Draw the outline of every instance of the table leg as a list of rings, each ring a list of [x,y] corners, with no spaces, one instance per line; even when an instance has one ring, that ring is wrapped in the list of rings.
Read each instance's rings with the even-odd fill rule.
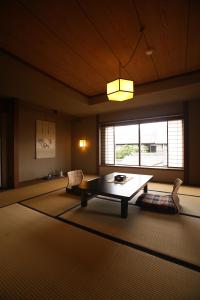
[[[121,218],[127,218],[128,214],[128,200],[124,199],[121,199]]]
[[[86,207],[87,205],[87,192],[85,191],[81,191],[81,205],[82,207]]]
[[[144,193],[147,193],[148,191],[148,187],[147,183],[144,187]]]

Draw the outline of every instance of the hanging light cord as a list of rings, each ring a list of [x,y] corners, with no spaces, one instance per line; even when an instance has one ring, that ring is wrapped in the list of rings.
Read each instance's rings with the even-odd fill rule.
[[[129,59],[126,63],[127,64],[122,65],[119,61],[119,63],[122,69],[126,68],[129,63],[130,63],[134,56],[138,47],[143,36],[144,31],[144,27],[141,27],[140,30],[139,36],[135,47],[132,52]]]
[[[144,28],[139,20],[140,27],[139,36],[135,47],[133,50],[129,59],[123,66],[119,58],[116,54],[115,52],[107,41],[104,36],[97,27],[95,23],[89,16],[87,12],[84,8],[82,4],[81,5],[80,0],[76,0],[76,2],[79,7],[84,15],[90,23],[91,23],[95,30],[99,35],[110,50],[117,61],[118,61],[119,65],[119,74],[121,74],[121,69],[124,69],[124,70],[128,75],[130,78],[131,76],[127,70],[125,69],[127,65],[131,62],[139,45],[141,40],[144,33]],[[132,0],[134,5],[135,6],[134,0]]]

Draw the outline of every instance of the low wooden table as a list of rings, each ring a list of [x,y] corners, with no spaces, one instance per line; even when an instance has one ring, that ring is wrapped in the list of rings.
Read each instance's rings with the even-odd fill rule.
[[[87,182],[83,182],[78,186],[81,190],[81,207],[87,207],[88,194],[101,195],[116,198],[121,200],[121,217],[125,219],[128,215],[128,201],[130,200],[143,188],[146,193],[148,190],[147,183],[154,177],[151,175],[145,175],[126,173],[112,173]],[[118,174],[126,175],[127,179],[124,183],[118,183],[114,182],[114,176]]]

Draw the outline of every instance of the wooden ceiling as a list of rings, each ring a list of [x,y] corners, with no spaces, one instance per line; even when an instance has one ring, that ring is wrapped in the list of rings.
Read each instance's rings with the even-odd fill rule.
[[[142,84],[187,73],[200,69],[200,36],[199,32],[200,26],[200,0],[102,0],[56,0],[1,0],[0,9],[0,47],[5,51],[15,56],[46,74],[88,96],[93,96],[105,93],[106,83],[118,77],[119,62],[123,65],[127,65],[122,71],[122,75],[135,81],[136,86]],[[144,53],[149,47],[154,50],[152,56],[148,56]],[[140,28],[144,26],[144,31],[140,34]],[[139,37],[140,41],[136,49]]]

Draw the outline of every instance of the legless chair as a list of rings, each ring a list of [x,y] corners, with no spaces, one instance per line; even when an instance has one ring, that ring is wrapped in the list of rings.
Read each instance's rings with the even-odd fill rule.
[[[82,182],[84,175],[83,177],[83,173],[82,170],[73,170],[75,171],[71,171],[67,173],[68,177],[68,187],[67,185],[66,191],[71,192],[75,194],[80,194],[80,189],[79,191],[78,185]]]
[[[177,178],[174,182],[174,184],[172,192],[170,195],[160,195],[156,194],[144,193],[138,197],[137,202],[136,200],[136,205],[140,206],[140,207],[158,211],[163,212],[174,213],[178,213],[180,210],[179,198],[177,193],[182,183],[182,179]]]

